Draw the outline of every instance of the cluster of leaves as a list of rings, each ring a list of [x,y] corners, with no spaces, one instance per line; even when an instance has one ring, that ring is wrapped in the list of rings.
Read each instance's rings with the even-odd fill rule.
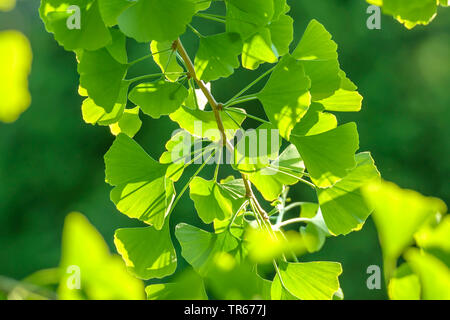
[[[336,44],[324,26],[314,20],[309,23],[300,41],[292,52],[293,23],[286,0],[236,0],[214,1],[225,15],[212,14],[208,11],[213,1],[195,0],[114,0],[41,0],[40,15],[47,29],[64,48],[76,53],[80,78],[80,94],[86,97],[82,105],[83,118],[87,123],[108,126],[117,137],[105,156],[106,182],[112,186],[111,199],[119,211],[148,225],[144,227],[120,229],[115,232],[115,244],[130,273],[140,279],[161,279],[173,274],[177,267],[177,256],[171,239],[170,216],[181,197],[188,189],[198,215],[205,224],[212,224],[213,233],[183,223],[176,226],[175,235],[181,246],[183,257],[194,270],[176,275],[172,282],[147,286],[148,299],[200,299],[213,298],[236,299],[327,299],[343,298],[338,279],[343,270],[337,262],[298,262],[302,253],[320,251],[327,237],[343,235],[360,229],[376,204],[363,198],[363,187],[381,177],[369,152],[358,153],[359,141],[355,123],[339,124],[333,112],[356,112],[361,109],[362,97],[340,67]],[[133,139],[141,127],[140,112],[155,119],[167,116],[184,130],[166,142],[167,151],[156,161]],[[248,118],[262,122],[256,130],[277,129],[283,140],[282,148],[259,155],[254,162],[230,143]],[[254,70],[264,63],[276,64],[225,103],[218,103],[210,92],[210,82],[228,77],[239,67]],[[216,155],[232,154],[237,161],[232,166],[240,176],[219,180],[219,164],[212,179],[200,177],[202,170]],[[317,203],[289,202],[288,187],[300,183],[317,191]],[[127,80],[128,68],[152,58],[162,72]],[[224,33],[204,36],[190,24],[194,16],[224,25]],[[129,63],[126,49],[127,37],[149,45],[149,54]],[[193,63],[179,39],[188,29],[199,37],[199,47]],[[172,159],[173,151],[185,144],[186,136],[193,148],[200,140],[202,148],[192,152],[193,159]],[[259,100],[267,116],[264,120],[235,107],[253,100]],[[74,13],[67,9],[75,4],[81,9],[81,29],[69,29],[66,22]],[[178,183],[186,168],[203,158],[203,162],[186,185],[179,187]],[[269,77],[261,92],[249,94],[254,85]],[[297,210],[296,218],[285,220],[286,211]],[[194,123],[202,123],[202,132],[196,132]],[[75,260],[69,263],[84,266],[84,260]],[[109,257],[98,262],[104,266]],[[266,204],[261,204],[257,197],[265,199]],[[252,185],[260,192],[255,195]]]
[[[369,3],[377,6],[382,7],[384,13],[392,16],[401,23],[405,25],[406,28],[411,29],[418,25],[427,25],[436,17],[438,6],[448,7],[450,2],[447,0],[365,0]]]
[[[14,30],[0,31],[0,95],[3,99],[0,103],[0,121],[9,123],[14,121],[27,109],[31,102],[31,97],[28,88],[28,77],[31,68],[32,54],[30,44],[28,40],[21,32]],[[8,11],[13,9],[15,5],[15,0],[0,0],[0,11]]]
[[[438,199],[424,196],[414,191],[401,189],[392,183],[382,182],[367,185],[363,191],[367,201],[373,205],[375,209],[373,216],[378,230],[380,241],[383,251],[384,267],[389,297],[393,299],[404,300],[416,300],[420,299],[435,300],[450,300],[450,220],[445,203]],[[402,256],[404,261],[397,267],[397,260]]]
[[[176,272],[177,259],[170,235],[169,218],[180,198],[188,188],[197,213],[206,225],[213,223],[213,233],[185,224],[176,225],[175,235],[182,248],[182,255],[199,276],[197,283],[205,282],[211,295],[222,298],[331,299],[340,292],[338,277],[342,271],[340,264],[333,262],[298,262],[301,253],[319,251],[328,236],[344,235],[361,228],[372,209],[363,200],[361,189],[367,182],[378,179],[379,174],[369,153],[355,154],[359,147],[355,123],[339,124],[333,112],[353,112],[361,109],[362,98],[340,67],[336,44],[323,26],[314,20],[309,24],[295,50],[289,52],[293,36],[293,23],[286,0],[223,1],[225,16],[201,12],[209,8],[210,2],[189,0],[163,1],[159,0],[121,1],[88,0],[82,1],[42,0],[40,13],[47,29],[64,48],[76,52],[80,77],[80,94],[87,96],[81,108],[85,122],[109,126],[117,138],[105,156],[106,182],[115,187],[110,196],[120,212],[146,223],[149,227],[120,229],[115,233],[115,245],[131,273],[141,279],[163,278]],[[231,139],[247,118],[259,119],[262,124],[257,129],[278,129],[286,147],[261,156],[251,166],[247,155],[238,155],[227,142],[228,151],[245,160],[232,165],[242,176],[218,180],[219,165],[212,181],[198,176],[209,161],[204,162],[184,188],[178,189],[176,184],[186,168],[195,162],[169,158],[169,154],[181,143],[180,135],[189,137],[193,143],[202,138],[204,147],[194,158],[210,153],[210,159],[217,153],[224,153],[224,138]],[[139,111],[153,118],[168,116],[185,131],[166,143],[167,151],[158,161],[150,157],[132,138],[140,129]],[[205,83],[229,76],[240,66],[254,71],[264,62],[276,65],[224,104],[217,103]],[[317,191],[318,203],[286,203],[288,187],[300,182]],[[129,67],[151,57],[161,69],[161,74],[143,76],[128,80],[126,76]],[[189,23],[194,16],[225,24],[223,33],[204,36]],[[178,38],[187,27],[200,37],[200,44],[193,64]],[[126,37],[149,43],[150,55],[128,63]],[[150,298],[170,297],[189,277],[181,276],[173,283],[147,287]],[[258,118],[232,106],[259,99],[268,119]],[[74,3],[81,8],[81,30],[69,30],[65,23],[72,13],[67,8]],[[267,214],[253,192],[251,183],[274,208]],[[270,282],[259,275],[255,266],[273,265]],[[244,96],[255,84],[270,75],[264,87],[259,93]],[[298,218],[284,221],[285,212],[300,207]],[[300,222],[302,227],[286,232],[285,227]],[[194,121],[201,122],[203,132],[194,132]],[[128,100],[135,105],[128,109]]]

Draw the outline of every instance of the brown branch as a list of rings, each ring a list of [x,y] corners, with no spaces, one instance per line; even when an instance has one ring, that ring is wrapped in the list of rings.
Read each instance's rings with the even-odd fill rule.
[[[189,75],[197,84],[207,99],[214,113],[215,118],[217,125],[222,137],[222,143],[233,155],[234,149],[232,144],[227,139],[224,127],[220,113],[222,109],[222,104],[218,103],[212,94],[208,89],[204,83],[197,76],[194,65],[183,45],[179,38],[173,44],[173,48],[179,52],[181,58],[184,62],[186,66]],[[246,174],[241,173],[244,184],[246,191],[246,197],[252,199],[257,209],[258,213],[263,219],[268,220],[269,218],[267,214],[261,206],[253,193],[251,183],[245,175]]]

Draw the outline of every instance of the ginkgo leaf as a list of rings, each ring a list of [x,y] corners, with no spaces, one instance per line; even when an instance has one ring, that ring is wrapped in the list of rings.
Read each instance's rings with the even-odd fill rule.
[[[64,300],[76,300],[80,299],[103,300],[144,299],[144,287],[142,282],[132,276],[128,273],[122,260],[119,256],[110,254],[108,247],[101,235],[89,222],[84,216],[79,213],[70,213],[65,220],[63,234],[61,260],[60,264],[61,278],[58,290],[58,298]],[[77,270],[80,277],[80,289],[75,289],[67,285],[72,281],[73,275]]]
[[[207,82],[213,81],[223,77],[227,77],[234,73],[234,69],[239,68],[239,62],[238,57],[242,50],[242,42],[238,33],[222,33],[211,36],[201,38],[195,61],[195,69],[199,78]]]
[[[134,4],[134,1],[126,0],[98,0],[100,12],[104,22],[109,27],[117,25],[117,19],[121,13]]]
[[[112,38],[112,43],[106,46],[106,48],[112,57],[122,64],[126,64],[128,63],[128,59],[126,47],[126,39],[125,35],[118,30],[116,29],[110,29],[111,34]]]
[[[123,80],[117,100],[114,106],[110,112],[106,112],[104,108],[97,106],[93,100],[89,97],[84,100],[82,104],[82,112],[83,120],[87,123],[95,125],[96,124],[104,126],[110,125],[118,121],[122,118],[127,101],[129,83]]]
[[[152,117],[157,119],[164,115],[169,115],[180,107],[188,95],[188,90],[181,84],[161,80],[149,83],[142,83],[137,86],[130,92],[129,97],[130,100],[141,108],[144,113]]]
[[[339,74],[341,81],[340,88],[331,96],[324,99],[318,101],[324,108],[324,109],[329,111],[346,112],[356,112],[361,110],[363,98],[356,90],[358,89],[351,80],[347,78],[345,73],[341,70]]]
[[[175,250],[170,237],[169,224],[167,224],[160,232],[152,227],[138,228],[128,228],[116,230],[114,240],[117,250],[124,260],[129,272],[138,278],[146,280],[154,278],[162,278],[175,272],[177,265],[177,259]]]
[[[291,144],[283,151],[279,157],[270,163],[270,165],[248,175],[249,179],[263,196],[267,201],[272,201],[278,198],[282,191],[284,186],[293,185],[297,183],[302,177],[305,169],[303,161],[295,146]]]
[[[379,4],[377,0],[367,0],[368,3],[374,4],[382,7],[384,13],[391,15],[401,23],[405,25],[406,28],[411,29],[417,25],[426,25],[433,20],[436,15],[437,7],[437,0],[382,0]]]
[[[311,102],[311,96],[309,92],[310,82],[308,78],[305,74],[301,62],[297,61],[290,56],[284,56],[276,67],[267,83],[263,89],[258,95],[259,100],[262,102],[264,109],[268,117],[271,121],[279,130],[282,137],[289,139],[290,134],[295,125],[306,113]]]
[[[405,258],[411,268],[418,276],[420,280],[422,289],[421,294],[422,299],[427,300],[450,300],[450,269],[441,261],[435,257],[425,252],[422,252],[417,249],[409,249],[405,254]]]
[[[275,275],[275,276],[272,282],[271,291],[271,299],[274,300],[299,300],[299,299],[286,290],[281,283],[280,279],[278,275]]]
[[[252,70],[254,70],[258,68],[260,64],[265,63],[263,62],[274,63],[278,61],[278,55],[273,51],[272,44],[271,34],[268,27],[264,27],[244,41],[242,53],[242,63],[243,67]]]
[[[276,56],[283,56],[289,52],[289,47],[293,39],[293,20],[289,15],[284,14],[279,17],[279,19],[271,22],[269,26],[271,37],[272,43],[276,50]]]
[[[119,121],[110,125],[110,129],[112,134],[117,136],[118,134],[123,133],[127,135],[131,138],[135,136],[142,126],[142,122],[139,117],[139,107],[136,107],[132,109],[126,109],[123,114]]]
[[[356,155],[356,167],[348,173],[348,175],[331,187],[324,189],[317,189],[317,193],[320,206],[325,222],[330,232],[336,235],[347,234],[353,231],[361,229],[365,221],[372,211],[372,207],[367,205],[362,194],[361,188],[371,182],[380,178],[380,175],[369,152],[365,152]]]
[[[183,69],[177,61],[176,54],[172,47],[173,41],[164,41],[160,42],[156,41],[152,41],[150,45],[150,49],[153,55],[153,60],[157,63],[161,70],[165,75],[166,79],[173,82],[177,81],[183,71]]]
[[[331,96],[335,91],[339,89],[341,82],[341,78],[339,77],[340,69],[337,52],[337,44],[333,41],[330,33],[316,20],[312,20],[308,25],[301,40],[291,56],[301,61],[304,67],[306,75],[311,79],[311,93],[313,101],[321,100]]]
[[[181,253],[184,258],[201,276],[206,276],[211,269],[215,267],[215,261],[223,252],[230,253],[239,247],[239,241],[227,231],[219,234],[210,233],[198,228],[183,223],[178,225],[177,226],[175,232],[176,237],[181,245]]]
[[[170,115],[171,120],[177,122],[181,128],[187,131],[195,137],[206,138],[212,141],[218,141],[222,138],[220,132],[217,127],[217,123],[213,111],[192,110],[186,107],[182,107]],[[227,139],[231,139],[240,128],[234,121],[225,115],[226,116],[222,116],[222,120],[227,138]],[[242,124],[246,117],[243,113],[246,111],[241,109],[236,109],[240,113],[236,113],[233,117],[236,122],[240,125]]]
[[[89,96],[94,102],[98,106],[104,109],[107,113],[111,112],[118,100],[119,95],[123,86],[123,80],[126,74],[128,68],[127,65],[122,64],[112,57],[108,50],[104,48],[97,51],[86,51],[81,55],[79,64],[78,65],[78,72],[80,75],[80,85],[87,90]]]
[[[225,2],[227,6],[226,27],[227,32],[235,32],[240,34],[243,40],[247,40],[249,37],[258,32],[259,28],[264,27],[270,23],[274,13],[274,5],[273,0],[249,0],[245,1],[237,0],[229,0]]]
[[[193,201],[199,217],[207,224],[212,223],[215,219],[224,220],[229,218],[238,211],[244,200],[245,192],[242,194],[237,194],[231,191],[225,186],[213,180],[209,181],[199,177],[195,177],[190,184],[190,197]],[[243,186],[242,179],[241,181],[242,185]]]
[[[291,141],[297,148],[304,162],[310,176],[315,185],[321,188],[329,187],[341,180],[347,175],[349,170],[356,167],[355,154],[359,147],[358,135],[355,123],[348,123],[337,128],[320,134],[300,137],[301,136],[291,136]]]
[[[362,189],[363,193],[369,205],[373,206],[374,210],[373,217],[376,224],[381,245],[385,259],[391,261],[399,257],[405,248],[412,243],[414,234],[427,219],[438,213],[446,212],[446,205],[440,199],[425,197],[414,191],[401,189],[393,183],[385,182],[378,183],[373,183]]]
[[[148,300],[208,300],[203,280],[200,276],[193,271],[188,269],[176,277],[174,282],[150,285],[145,288]]]
[[[43,0],[39,10],[41,18],[44,21],[47,31],[53,33],[57,42],[67,50],[85,49],[93,51],[104,47],[112,41],[111,34],[103,21],[99,9],[98,0]],[[79,28],[68,28],[69,19],[73,16],[73,19],[80,18]],[[74,5],[77,9],[72,10]]]
[[[338,123],[336,118],[332,113],[322,112],[325,110],[322,104],[313,102],[307,112],[304,116],[300,121],[293,129],[292,134],[299,136],[306,136],[315,135],[329,131],[336,128]]]
[[[28,76],[31,69],[32,55],[30,43],[26,37],[21,33],[17,31],[4,31],[0,33],[0,94],[1,98],[0,105],[0,121],[7,122],[13,122],[28,108],[31,102],[31,97],[28,88]]]
[[[117,209],[131,218],[135,218],[154,226],[157,230],[161,230],[171,207],[174,197],[174,190],[172,182],[165,177],[167,166],[159,163],[153,159],[133,140],[125,134],[119,134],[110,149],[105,155],[106,175],[106,182],[115,187],[111,192],[111,200],[116,204]]]
[[[338,291],[340,287],[338,278],[342,272],[342,268],[340,263],[332,262],[318,262],[296,263],[291,263],[281,262],[279,265],[279,276],[281,276],[281,281],[290,294],[302,300],[332,300],[334,293]]]
[[[394,275],[389,282],[388,287],[388,295],[391,300],[420,300],[421,294],[421,288],[420,281],[417,275],[412,271],[410,267],[407,263],[404,263],[396,270]]]
[[[129,37],[133,38],[139,42],[148,42],[153,40],[162,41],[175,41],[177,37],[185,32],[186,26],[191,20],[195,12],[195,4],[193,0],[173,0],[169,1],[153,0],[137,0],[135,4],[124,11],[118,18],[118,24],[121,31]]]
[[[450,215],[446,215],[439,224],[433,228],[429,224],[423,227],[413,236],[418,246],[430,253],[437,256],[447,263],[450,263],[450,239],[448,236],[450,233]]]

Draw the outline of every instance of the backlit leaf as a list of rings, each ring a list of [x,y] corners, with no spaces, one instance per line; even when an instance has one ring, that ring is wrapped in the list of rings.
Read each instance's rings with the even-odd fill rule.
[[[129,99],[138,106],[139,106],[144,113],[152,117],[157,119],[164,115],[169,115],[180,107],[188,95],[188,91],[182,84],[170,82],[162,80],[159,80],[154,82],[138,84],[129,94]]]
[[[149,156],[136,142],[124,134],[119,134],[110,149],[105,155],[106,175],[106,182],[115,187],[111,192],[111,199],[116,204],[117,209],[131,218],[135,218],[154,226],[157,230],[161,230],[168,214],[174,198],[174,190],[172,182],[165,177],[167,166],[160,164]]]
[[[304,71],[301,62],[297,61],[289,56],[285,56],[278,64],[264,88],[258,95],[258,97],[262,103],[265,111],[272,123],[278,127],[281,136],[288,139],[292,130],[297,122],[305,115],[311,102],[311,96],[309,92],[310,82]]]
[[[186,26],[191,20],[195,12],[195,4],[193,0],[173,0],[169,1],[161,0],[138,0],[134,5],[126,9],[118,18],[118,24],[121,31],[129,37],[133,38],[139,42],[148,42],[153,40],[160,41],[174,41],[179,36],[185,32]]]
[[[361,188],[373,180],[378,180],[380,175],[369,152],[356,154],[356,160],[357,166],[352,170],[341,180],[331,187],[326,189],[318,189],[317,191],[320,207],[326,224],[329,230],[335,235],[344,234],[348,234],[349,232],[361,229],[365,221],[373,209],[372,207],[367,205],[362,194]]]
[[[301,137],[297,136],[291,136],[291,141],[297,148],[304,161],[307,170],[314,184],[321,188],[329,187],[341,180],[347,175],[349,170],[353,169],[356,165],[355,157],[355,153],[359,147],[358,135],[355,123],[349,123],[340,126],[335,129],[315,135]]]
[[[238,57],[242,50],[242,42],[238,33],[223,33],[201,38],[199,48],[195,60],[195,69],[199,78],[207,82],[213,81],[223,77],[227,77],[234,73],[234,69],[239,68],[239,62]]]
[[[342,272],[342,268],[340,264],[335,262],[318,262],[296,263],[289,263],[283,262],[279,264],[280,274],[282,282],[289,293],[298,298],[304,300],[332,300],[334,293],[338,291],[340,287],[338,278]]]
[[[129,228],[116,230],[114,240],[117,250],[124,260],[129,271],[138,278],[147,280],[154,278],[162,278],[175,272],[177,263],[176,253],[170,237],[169,224],[167,224],[160,232],[152,227],[138,228]]]

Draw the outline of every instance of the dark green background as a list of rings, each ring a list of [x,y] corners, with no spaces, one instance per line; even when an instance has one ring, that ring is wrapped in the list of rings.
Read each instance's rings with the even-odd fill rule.
[[[0,29],[20,29],[30,38],[34,55],[30,86],[33,102],[28,111],[14,124],[0,124],[0,274],[19,279],[39,269],[57,266],[59,260],[61,233],[65,215],[73,210],[83,212],[101,232],[114,251],[112,239],[115,228],[138,224],[118,213],[109,199],[110,187],[105,184],[103,157],[113,140],[107,128],[89,126],[82,121],[80,108],[82,99],[77,94],[78,79],[74,54],[63,50],[46,31],[38,16],[39,0],[21,1],[13,12],[0,14]],[[382,30],[370,30],[366,28],[366,3],[362,1],[329,0],[325,1],[288,0],[295,23],[295,44],[301,36],[308,22],[313,18],[324,24],[338,44],[341,66],[358,86],[365,99],[361,113],[338,115],[340,122],[356,121],[359,127],[361,151],[371,151],[384,178],[428,195],[438,196],[448,202],[450,169],[449,96],[448,90],[450,65],[449,44],[450,10],[440,9],[436,20],[428,27],[418,27],[410,32],[390,17],[382,15]],[[385,289],[369,291],[366,286],[366,270],[369,265],[381,265],[380,249],[374,225],[370,219],[361,232],[329,240],[321,252],[305,259],[322,259],[342,262],[344,271],[341,281],[346,299],[376,299],[385,297]],[[176,126],[167,119],[155,120],[142,116],[143,128],[136,138],[155,159],[163,152],[164,142],[169,139]],[[213,87],[214,94],[222,101],[229,98],[254,78],[260,72],[240,71],[227,80],[218,81]],[[180,220],[197,223],[191,201],[185,196],[177,209],[171,223],[173,227]],[[224,26],[195,19],[194,23],[204,35],[220,32]],[[298,184],[290,195],[296,200],[312,200],[313,196],[305,186]],[[149,61],[134,68],[129,76],[138,75],[157,70]],[[144,55],[147,47],[129,42],[130,59]],[[198,40],[189,32],[184,41],[191,55],[195,52]],[[261,107],[257,104],[248,104],[249,113],[261,115]]]

